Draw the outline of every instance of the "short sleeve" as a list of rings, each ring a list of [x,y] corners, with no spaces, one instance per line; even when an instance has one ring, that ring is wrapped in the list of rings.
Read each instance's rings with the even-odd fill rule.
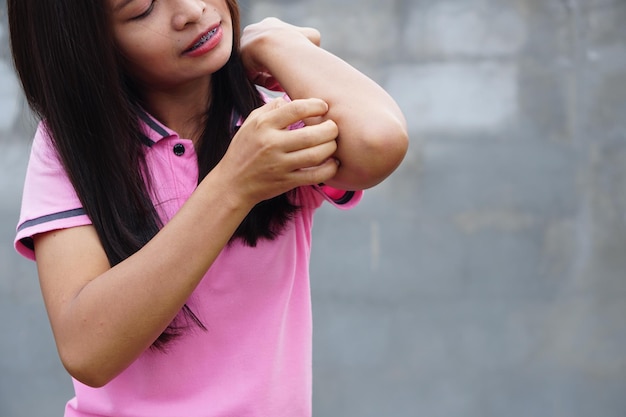
[[[300,198],[299,203],[307,208],[316,209],[320,207],[325,201],[342,210],[349,210],[356,206],[360,201],[364,192],[360,190],[354,191],[349,191],[341,190],[322,184],[319,185],[306,187],[302,187],[299,192]]]
[[[317,192],[321,194],[324,199],[336,207],[345,210],[355,207],[360,201],[364,192],[360,190],[354,191],[349,191],[341,190],[325,185],[321,185],[313,187]]]
[[[37,234],[61,229],[91,224],[70,181],[48,134],[43,122],[39,124],[34,138],[29,159],[23,191],[21,211],[14,243],[16,250],[22,255],[31,260],[35,259],[34,249],[32,237]]]

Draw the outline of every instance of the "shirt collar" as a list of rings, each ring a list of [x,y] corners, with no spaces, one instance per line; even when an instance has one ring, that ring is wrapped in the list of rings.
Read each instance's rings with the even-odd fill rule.
[[[161,140],[172,136],[176,137],[180,136],[176,132],[164,125],[143,109],[139,109],[137,114],[139,119],[139,126],[144,139],[145,144],[150,147],[152,146],[157,142]]]
[[[178,138],[179,137],[178,133],[164,125],[142,108],[140,108],[137,113],[139,120],[139,126],[146,146],[151,147],[160,140],[170,137]],[[243,119],[235,110],[231,115],[231,128],[234,133],[243,123]]]

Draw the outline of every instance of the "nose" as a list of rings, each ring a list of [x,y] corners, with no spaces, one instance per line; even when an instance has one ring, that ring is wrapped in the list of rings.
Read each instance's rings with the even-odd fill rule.
[[[188,24],[195,23],[201,18],[205,11],[206,5],[203,0],[174,0],[174,11],[172,15],[172,25],[177,30],[183,30]]]

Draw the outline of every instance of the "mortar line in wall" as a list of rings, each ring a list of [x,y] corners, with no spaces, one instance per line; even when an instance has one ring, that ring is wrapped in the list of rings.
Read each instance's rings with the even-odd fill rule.
[[[573,66],[572,75],[570,79],[570,95],[571,104],[569,109],[570,113],[570,130],[571,138],[574,148],[585,153],[591,151],[591,157],[582,174],[584,178],[581,193],[581,200],[577,223],[576,242],[577,252],[571,268],[572,287],[579,287],[585,276],[585,270],[591,259],[593,250],[593,195],[592,188],[594,172],[595,158],[592,147],[584,146],[590,144],[585,139],[584,133],[586,122],[583,118],[585,114],[583,89],[585,65],[585,48],[582,30],[581,7],[578,0],[562,0],[568,13],[572,46],[571,50]]]

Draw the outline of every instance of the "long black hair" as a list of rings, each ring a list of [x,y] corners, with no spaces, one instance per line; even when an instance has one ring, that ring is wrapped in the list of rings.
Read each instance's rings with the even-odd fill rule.
[[[15,67],[31,109],[43,120],[70,180],[87,214],[91,220],[112,266],[126,259],[146,244],[163,227],[150,197],[143,143],[137,115],[141,103],[115,46],[105,0],[7,0],[11,47]],[[254,109],[262,105],[263,100],[255,86],[248,80],[239,54],[240,16],[237,0],[226,0],[232,16],[234,46],[229,62],[211,77],[211,104],[206,111],[205,126],[198,149],[199,181],[203,179],[225,154],[233,135],[231,120],[233,113],[245,118]],[[249,246],[255,246],[259,239],[274,239],[297,209],[290,192],[255,205],[230,240],[240,239]],[[154,347],[161,348],[191,323],[204,327],[186,304],[183,311],[155,342]]]

